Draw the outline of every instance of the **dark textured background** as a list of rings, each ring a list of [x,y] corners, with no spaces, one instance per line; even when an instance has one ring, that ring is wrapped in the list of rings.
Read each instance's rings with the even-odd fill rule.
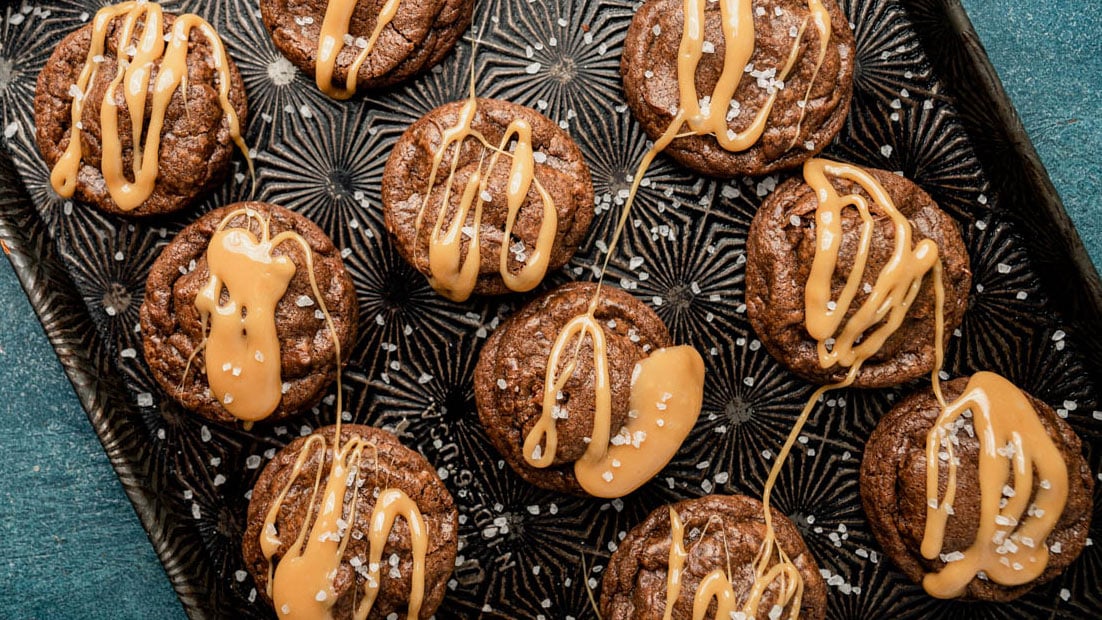
[[[85,417],[10,268],[0,266],[0,407],[7,432],[0,436],[0,480],[4,480],[0,508],[0,617],[84,617],[88,618],[179,617],[183,613]],[[1102,225],[1097,216],[1102,174],[1102,76],[1102,15],[1092,1],[1044,2],[1037,0],[970,0],[963,2],[1096,264],[1102,263]]]

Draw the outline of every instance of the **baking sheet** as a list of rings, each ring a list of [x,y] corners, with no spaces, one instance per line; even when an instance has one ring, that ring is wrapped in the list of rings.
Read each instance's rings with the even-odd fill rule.
[[[461,512],[461,556],[440,617],[591,617],[587,587],[599,588],[602,570],[621,535],[663,502],[715,492],[759,494],[772,460],[811,389],[768,356],[746,323],[742,294],[744,238],[754,210],[779,176],[721,182],[695,176],[661,156],[648,173],[627,233],[612,261],[612,280],[650,303],[668,324],[676,341],[696,344],[709,365],[704,412],[679,457],[642,491],[617,502],[574,498],[532,488],[505,467],[478,426],[470,379],[483,339],[524,297],[453,304],[440,298],[395,254],[382,225],[379,185],[389,147],[408,124],[437,105],[465,96],[473,33],[436,69],[398,87],[343,103],[329,100],[275,52],[253,3],[197,0],[164,4],[172,12],[197,11],[217,26],[244,77],[250,104],[247,139],[256,152],[258,198],[291,207],[315,219],[343,249],[357,288],[363,325],[343,382],[350,419],[386,427],[429,458],[456,497]],[[330,403],[292,423],[246,432],[205,423],[162,397],[142,360],[137,314],[147,272],[161,247],[199,212],[249,196],[244,167],[197,210],[156,221],[112,218],[54,195],[33,140],[33,81],[58,39],[94,15],[98,2],[74,0],[3,8],[0,55],[15,60],[0,98],[5,149],[0,158],[0,231],[14,265],[188,612],[193,617],[268,617],[239,558],[248,490],[273,451],[290,439],[336,419]],[[998,370],[1058,409],[1081,435],[1094,471],[1100,471],[1102,304],[1098,279],[957,3],[944,1],[841,1],[854,26],[859,56],[853,110],[829,156],[900,172],[915,180],[960,221],[974,271],[975,290],[965,321],[949,347],[945,372],[954,376],[982,369]],[[551,280],[585,279],[608,237],[646,140],[624,104],[618,78],[619,50],[634,4],[624,1],[481,0],[475,15],[482,43],[474,60],[478,93],[536,107],[568,129],[585,153],[602,206],[590,235],[572,265]],[[1094,545],[1060,578],[1011,605],[972,605],[931,599],[881,559],[861,513],[857,484],[863,442],[883,411],[915,385],[883,390],[833,392],[819,405],[778,482],[774,503],[795,520],[830,584],[828,617],[1093,617],[1101,614],[1102,555]],[[1102,520],[1102,504],[1096,491],[1095,540]]]

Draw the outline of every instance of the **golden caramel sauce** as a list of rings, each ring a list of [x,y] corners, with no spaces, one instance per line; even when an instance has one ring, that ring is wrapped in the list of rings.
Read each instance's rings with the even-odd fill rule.
[[[267,512],[261,536],[261,550],[269,564],[268,593],[280,618],[307,619],[328,619],[338,599],[333,583],[352,535],[348,528],[355,524],[362,493],[359,489],[365,481],[364,455],[374,453],[374,461],[377,468],[378,454],[376,445],[356,436],[341,445],[339,424],[331,447],[324,436],[315,433],[308,438],[294,465],[289,480]],[[363,620],[370,614],[381,587],[382,554],[389,534],[397,518],[405,519],[409,527],[412,546],[413,572],[407,618],[413,620],[419,617],[424,595],[425,565],[428,537],[424,520],[415,502],[403,490],[387,487],[380,490],[371,514],[367,536],[369,544],[368,557],[362,562],[367,568],[361,600],[353,606],[354,619]],[[320,481],[324,468],[320,464],[314,479],[305,521],[296,538],[277,564],[272,560],[282,545],[275,523],[292,485],[298,480],[305,465],[315,459],[322,460],[330,448],[333,456],[324,489]],[[347,507],[344,502],[350,494],[353,500]]]
[[[787,558],[778,546],[776,550],[782,560],[774,563],[768,558],[764,559],[772,563],[764,577],[756,580],[744,602],[740,605],[734,584],[731,580],[730,557],[726,569],[718,568],[710,572],[701,580],[693,597],[692,613],[694,620],[704,620],[713,600],[717,603],[714,618],[759,618],[760,604],[766,586],[779,580],[782,605],[796,599],[797,605],[790,611],[789,618],[796,618],[799,611],[798,601],[802,592],[803,582],[795,566]],[[689,555],[684,542],[684,525],[675,508],[670,506],[671,538],[663,620],[672,618],[673,608],[680,593],[685,563]],[[759,556],[758,563],[763,560]]]
[[[820,366],[827,369],[836,365],[847,368],[857,365],[875,354],[902,323],[928,272],[940,264],[938,247],[932,240],[926,239],[914,244],[911,224],[894,204],[887,192],[868,172],[854,165],[815,158],[804,163],[804,179],[815,192],[819,203],[815,213],[816,239],[815,253],[805,291],[805,319],[807,332],[816,339]],[[873,285],[864,302],[849,319],[845,318],[857,293],[868,279],[865,272],[875,226],[869,202],[859,194],[839,195],[829,178],[845,179],[856,183],[870,195],[878,208],[878,215],[890,218],[893,228],[894,247],[889,261],[875,277]],[[837,299],[832,299],[831,285],[842,243],[842,213],[847,208],[856,209],[862,221],[860,239],[853,266]],[[940,338],[935,346],[943,346]]]
[[[1049,435],[1027,396],[1008,380],[990,371],[973,374],[960,398],[945,406],[926,439],[927,484],[927,515],[921,553],[928,559],[941,558],[948,563],[938,572],[926,574],[922,586],[932,597],[954,598],[964,593],[969,582],[982,570],[992,582],[1008,586],[1022,585],[1038,578],[1048,565],[1049,552],[1046,541],[1063,512],[1068,495],[1068,470],[1062,454]],[[955,433],[969,418],[972,422],[979,445],[980,516],[974,542],[950,561],[942,553],[946,526],[956,497],[958,460],[955,454]],[[939,472],[944,463],[949,474],[945,496],[939,496]],[[1033,493],[1034,480],[1039,482],[1037,493]]]
[[[684,525],[675,508],[671,506],[669,510],[671,533],[671,543],[668,563],[665,605],[663,620],[671,620],[674,604],[680,593],[685,562],[688,556],[684,542]]]
[[[552,463],[557,445],[554,413],[558,394],[574,372],[577,356],[567,362],[562,373],[554,376],[570,341],[580,343],[586,334],[592,339],[594,353],[596,405],[591,439],[583,456],[574,463],[574,474],[582,488],[593,497],[619,498],[637,489],[656,475],[672,458],[693,427],[699,414],[703,398],[704,368],[703,360],[693,347],[683,345],[657,350],[638,362],[633,370],[628,421],[615,436],[611,435],[611,394],[604,333],[591,313],[576,318],[557,336],[547,368],[544,392],[544,408],[534,429],[526,437],[523,452],[526,462],[535,467],[547,467]]]
[[[315,277],[312,251],[306,240],[292,230],[272,237],[269,218],[248,207],[233,210],[222,219],[210,241],[205,255],[210,277],[194,301],[202,322],[206,375],[212,394],[230,414],[247,423],[265,419],[277,409],[282,399],[281,354],[274,312],[297,268],[288,255],[275,255],[276,248],[287,241],[301,247],[313,294],[336,346],[338,361],[340,356],[335,328]],[[243,227],[229,225],[234,219],[243,216],[247,219]],[[259,236],[251,230],[251,222],[259,226]]]
[[[124,211],[131,211],[142,205],[152,193],[158,176],[160,140],[167,108],[175,92],[183,85],[186,99],[187,61],[190,32],[196,30],[203,34],[211,49],[214,68],[217,72],[220,104],[229,126],[230,135],[247,160],[251,173],[252,163],[240,131],[239,120],[229,100],[230,76],[228,60],[222,41],[212,26],[196,14],[186,14],[177,16],[168,35],[163,32],[164,16],[161,6],[153,2],[131,1],[99,9],[93,20],[91,42],[85,62],[74,88],[77,93],[71,104],[71,127],[68,145],[51,172],[51,185],[59,195],[68,198],[74,194],[82,159],[81,120],[84,102],[103,59],[109,25],[117,18],[122,18],[117,53],[117,73],[106,89],[100,111],[102,154],[101,171],[111,199]],[[131,182],[123,168],[123,149],[119,133],[118,105],[115,94],[121,86],[127,106],[134,152]],[[151,112],[146,126],[145,109],[155,68],[157,75],[152,85]]]
[[[316,84],[321,91],[335,99],[344,100],[353,96],[356,91],[359,70],[374,48],[384,28],[391,23],[398,11],[402,0],[387,0],[376,17],[376,24],[370,36],[362,46],[350,67],[343,87],[334,85],[333,76],[338,56],[345,45],[345,37],[349,34],[350,22],[358,0],[329,0],[319,34],[316,68]]]
[[[499,273],[506,287],[515,292],[526,292],[536,287],[546,274],[558,226],[558,218],[554,201],[536,177],[531,125],[523,119],[516,119],[509,124],[499,144],[494,145],[472,126],[478,110],[478,100],[475,95],[472,64],[470,95],[460,111],[456,124],[444,130],[439,148],[433,154],[433,165],[415,224],[415,236],[419,237],[431,193],[437,182],[446,152],[453,147],[440,206],[429,239],[429,280],[435,291],[456,302],[466,301],[473,292],[479,277],[483,207],[489,198],[488,177],[503,154],[511,159],[506,195],[508,211],[499,254]],[[514,273],[510,266],[512,232],[519,212],[534,187],[543,207],[535,246],[525,257],[520,268]],[[483,146],[483,158],[490,152],[488,165],[484,169],[482,160],[466,182],[456,211],[448,221],[452,190],[462,145],[469,137]],[[507,150],[511,142],[514,150]]]
[[[735,95],[755,48],[754,9],[752,0],[683,0],[684,28],[678,49],[677,70],[679,105],[675,117],[652,149],[656,154],[666,148],[675,138],[696,135],[713,135],[721,148],[731,152],[745,151],[755,145],[764,133],[779,91],[775,87],[748,126],[739,133],[729,128],[728,115]],[[800,46],[809,23],[818,31],[820,44],[814,73],[799,107],[800,113],[791,149],[798,139],[813,84],[826,57],[831,37],[831,16],[820,0],[808,0],[810,14],[800,26],[794,43],[784,65],[778,69],[775,79],[783,83],[798,61]],[[705,7],[711,1],[718,1],[721,9],[721,25],[725,44],[723,68],[712,93],[705,99],[700,98],[696,86],[697,69],[704,53]],[[643,158],[648,168],[653,155]]]

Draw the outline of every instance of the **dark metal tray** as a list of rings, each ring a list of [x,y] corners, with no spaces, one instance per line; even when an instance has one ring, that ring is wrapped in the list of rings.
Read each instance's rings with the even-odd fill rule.
[[[396,255],[383,229],[377,195],[388,149],[405,126],[436,105],[463,97],[471,54],[470,36],[440,67],[397,88],[349,102],[331,102],[276,54],[252,2],[194,0],[165,3],[170,11],[198,11],[219,28],[246,81],[250,105],[247,139],[257,150],[258,197],[299,210],[319,222],[344,249],[358,290],[363,325],[344,380],[352,419],[392,429],[436,466],[460,504],[461,551],[442,617],[591,617],[586,584],[596,587],[618,536],[663,502],[713,492],[759,494],[771,460],[812,388],[791,376],[764,352],[745,320],[742,296],[744,238],[754,210],[777,177],[720,182],[695,176],[659,157],[613,264],[614,279],[657,308],[678,341],[695,343],[709,363],[705,410],[681,454],[656,480],[623,501],[587,500],[536,490],[514,476],[488,444],[475,416],[470,378],[482,339],[522,299],[484,300],[459,306],[443,301]],[[57,198],[33,142],[32,98],[36,76],[59,38],[96,12],[96,0],[56,0],[47,10],[10,6],[0,24],[5,54],[13,57],[11,80],[0,93],[5,150],[0,153],[0,233],[17,272],[186,610],[193,617],[268,617],[243,569],[239,551],[248,491],[265,461],[287,440],[335,419],[331,404],[288,425],[248,432],[206,424],[162,398],[142,360],[137,315],[147,271],[163,243],[197,214],[130,222]],[[961,7],[955,0],[842,0],[857,35],[856,97],[846,127],[828,155],[899,172],[917,181],[960,221],[973,263],[975,289],[967,316],[949,349],[946,370],[951,376],[985,368],[1001,372],[1058,409],[1081,435],[1094,472],[1102,469],[1102,286]],[[1102,550],[1095,544],[1060,578],[1011,605],[966,604],[933,600],[878,557],[858,501],[857,472],[865,439],[882,412],[914,385],[894,389],[834,392],[819,406],[779,481],[775,504],[795,519],[830,582],[829,618],[1009,617],[1099,617],[1102,613]],[[645,149],[645,137],[624,106],[618,78],[619,50],[634,4],[627,0],[482,0],[476,14],[484,42],[475,60],[478,94],[535,106],[570,129],[588,158],[598,195],[608,199],[573,266],[552,279],[588,278],[599,240],[607,240],[631,172]],[[240,175],[206,200],[201,211],[246,197],[248,188]],[[1102,541],[1102,491],[1096,491],[1093,538]]]

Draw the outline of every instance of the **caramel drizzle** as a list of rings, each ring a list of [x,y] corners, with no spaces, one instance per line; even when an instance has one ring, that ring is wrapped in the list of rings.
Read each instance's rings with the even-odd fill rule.
[[[765,585],[775,580],[782,580],[782,595],[786,601],[802,595],[803,584],[795,567],[789,562],[779,562],[771,568],[766,579],[756,581],[745,603],[740,608],[731,575],[730,559],[728,555],[728,565],[725,571],[721,568],[714,569],[701,580],[693,597],[692,613],[694,620],[704,620],[713,600],[717,603],[714,618],[731,618],[741,613],[744,618],[757,618]],[[680,593],[685,563],[690,554],[684,545],[684,524],[675,508],[671,506],[669,510],[671,527],[671,543],[668,563],[666,596],[664,604],[663,620],[671,620],[674,606]],[[726,548],[726,534],[723,541]]]
[[[281,354],[275,319],[275,311],[297,269],[288,255],[274,255],[275,249],[284,242],[296,243],[301,247],[313,294],[333,339],[339,368],[340,347],[335,328],[316,279],[312,251],[305,239],[295,231],[286,231],[271,237],[270,216],[265,218],[250,207],[234,209],[222,219],[211,239],[205,255],[210,278],[193,302],[200,315],[204,340],[198,349],[205,349],[205,369],[211,392],[229,413],[248,424],[265,418],[275,411],[282,399]],[[242,215],[260,227],[260,237],[253,233],[248,223],[241,227],[230,227],[230,221]],[[224,304],[221,300],[224,292],[228,298]]]
[[[896,207],[885,189],[867,172],[856,166],[815,158],[804,163],[804,179],[815,192],[818,200],[816,211],[816,249],[805,291],[805,319],[807,332],[816,339],[820,367],[856,367],[877,352],[902,323],[928,272],[933,269],[940,285],[940,267],[938,246],[928,238],[913,245],[912,225]],[[868,200],[857,194],[840,196],[827,176],[851,181],[860,185],[892,222],[895,241],[890,259],[879,273],[864,302],[848,320],[844,319],[863,283],[875,225]],[[843,210],[854,207],[861,217],[860,239],[853,267],[837,300],[832,300],[831,285],[843,239],[842,222]]]
[[[680,593],[684,566],[688,556],[684,543],[684,525],[675,508],[671,506],[669,510],[671,533],[671,542],[668,563],[667,581],[665,605],[663,620],[672,620],[673,606]]]
[[[703,398],[704,362],[695,348],[683,345],[656,350],[636,364],[631,385],[628,420],[615,436],[611,435],[611,392],[605,334],[592,310],[574,318],[558,334],[546,369],[541,417],[525,439],[523,453],[526,462],[535,467],[548,467],[553,463],[557,446],[556,416],[564,414],[558,403],[561,392],[575,372],[582,344],[587,335],[592,343],[595,377],[595,408],[593,412],[593,431],[584,454],[573,466],[576,479],[586,492],[596,497],[611,498],[622,497],[640,487],[660,471],[672,458],[693,427],[699,414]],[[565,359],[570,341],[575,343],[572,357]],[[564,370],[556,372],[561,363]]]
[[[557,213],[553,199],[536,177],[531,125],[523,119],[516,119],[509,124],[499,144],[495,147],[472,125],[478,109],[472,65],[470,94],[460,113],[456,124],[444,130],[440,146],[433,156],[433,165],[415,224],[416,236],[420,234],[429,198],[435,185],[448,148],[454,145],[444,192],[429,240],[429,281],[436,291],[451,300],[461,302],[469,298],[478,282],[480,262],[482,212],[488,194],[487,187],[489,176],[503,154],[512,158],[506,193],[508,212],[499,254],[499,273],[507,288],[516,292],[525,292],[537,287],[546,273],[558,228]],[[514,274],[509,267],[513,231],[517,216],[533,185],[539,195],[543,208],[536,244],[524,260],[516,259],[524,265]],[[451,197],[451,191],[463,143],[469,137],[483,145],[483,157],[490,150],[489,166],[484,171],[482,159],[467,181],[456,212],[449,222],[447,218]],[[464,256],[463,247],[466,238],[468,246]],[[515,139],[512,152],[506,149]]]
[[[926,574],[922,585],[930,595],[940,598],[953,598],[963,594],[969,582],[982,570],[991,581],[1008,586],[1022,585],[1038,578],[1047,566],[1049,551],[1046,541],[1064,510],[1069,487],[1067,466],[1060,451],[1047,432],[1027,396],[1009,381],[994,373],[980,372],[973,375],[959,398],[946,406],[926,437],[927,476],[926,489],[928,505],[921,553],[928,559],[942,558],[947,564],[939,572]],[[980,517],[975,539],[971,546],[951,559],[942,554],[946,526],[957,491],[956,432],[968,418],[972,418],[979,445]],[[948,480],[945,495],[939,498],[939,471],[942,460],[947,462]],[[1035,498],[1032,492],[1035,474],[1040,480]],[[1012,474],[1014,487],[1008,486]]]
[[[800,112],[795,134],[789,148],[797,142],[814,81],[818,75],[829,48],[832,18],[820,0],[808,0],[809,15],[802,23],[788,57],[775,78],[780,84],[772,86],[768,97],[751,122],[742,132],[736,132],[729,127],[732,102],[755,48],[753,0],[719,0],[725,48],[723,68],[713,91],[706,103],[699,99],[695,81],[698,66],[704,52],[705,8],[709,0],[683,0],[684,28],[679,46],[677,70],[679,105],[676,115],[653,149],[657,154],[677,137],[713,134],[721,148],[731,152],[745,151],[757,143],[763,134],[781,86],[799,59],[799,47],[810,22],[819,33],[820,47],[812,79],[799,106]]]
[[[802,578],[777,541],[770,505],[772,491],[794,443],[818,400],[828,391],[852,385],[864,362],[878,351],[886,339],[898,329],[921,287],[925,274],[932,270],[938,302],[935,318],[935,366],[931,374],[935,383],[943,354],[943,288],[937,245],[928,239],[912,244],[912,226],[880,183],[869,173],[854,165],[815,158],[804,163],[803,172],[805,181],[815,192],[817,200],[815,253],[805,291],[805,320],[808,332],[816,340],[820,366],[826,369],[836,365],[849,370],[842,381],[817,388],[806,403],[772,467],[763,492],[763,500],[766,535],[755,563],[755,581],[747,604],[755,610],[768,584],[780,579],[782,595],[780,605],[790,605],[789,618],[797,618],[802,600]],[[864,302],[848,320],[845,316],[863,282],[875,227],[868,200],[859,194],[840,195],[831,182],[830,177],[853,181],[872,197],[880,212],[891,219],[894,228],[892,256],[878,274]],[[855,207],[862,220],[861,234],[853,266],[837,301],[831,299],[831,285],[841,250],[843,210]],[[778,556],[778,562],[770,569],[771,557]]]
[[[174,94],[181,85],[186,99],[188,41],[192,30],[197,29],[205,36],[211,48],[214,67],[219,77],[219,99],[232,139],[245,156],[252,174],[253,166],[240,131],[239,120],[229,100],[230,77],[227,56],[220,37],[211,25],[196,14],[182,14],[174,21],[170,36],[163,33],[164,15],[159,4],[142,1],[130,1],[100,9],[95,15],[90,45],[84,66],[74,87],[77,91],[71,104],[71,127],[68,145],[51,172],[51,185],[59,195],[68,198],[74,194],[82,161],[81,120],[84,103],[103,58],[109,24],[117,17],[123,17],[116,58],[117,72],[105,91],[100,113],[102,149],[101,171],[110,196],[121,210],[130,211],[140,207],[153,191],[159,170],[159,149],[166,110]],[[123,149],[119,134],[116,92],[121,83],[128,108],[133,146],[133,182],[129,181],[123,168]],[[154,68],[157,73],[148,128],[145,125],[145,106]],[[129,43],[136,34],[137,44]]]
[[[359,509],[360,489],[366,481],[362,465],[367,450],[372,449],[377,467],[378,447],[357,435],[341,446],[339,422],[332,446],[333,457],[325,485],[322,490],[322,463],[317,469],[304,523],[296,539],[277,564],[272,561],[282,544],[275,523],[289,490],[300,476],[305,465],[315,458],[323,461],[330,446],[323,435],[315,434],[308,438],[294,464],[290,478],[266,514],[260,541],[262,551],[268,563],[267,593],[280,617],[297,618],[332,618],[331,610],[339,598],[333,583],[351,537],[348,527],[355,522]],[[371,612],[382,584],[382,556],[387,540],[397,518],[405,518],[410,530],[412,547],[413,569],[410,597],[406,617],[410,620],[418,619],[424,598],[425,568],[428,540],[426,524],[415,502],[400,489],[385,486],[378,494],[369,522],[368,539],[368,558],[355,567],[364,579],[363,598],[357,603],[353,601],[354,619],[364,620]],[[345,507],[345,499],[351,493],[353,498],[350,506]],[[320,510],[314,516],[315,504]]]
[[[340,100],[351,98],[356,92],[359,70],[374,48],[383,30],[396,16],[401,0],[388,0],[377,15],[374,29],[349,68],[344,87],[334,85],[333,76],[338,56],[346,44],[346,37],[350,36],[350,22],[358,0],[329,0],[319,35],[316,66],[316,83],[319,89],[332,98]]]

